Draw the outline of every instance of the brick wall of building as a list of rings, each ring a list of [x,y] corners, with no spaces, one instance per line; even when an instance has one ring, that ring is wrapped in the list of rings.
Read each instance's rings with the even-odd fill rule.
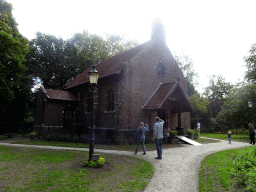
[[[120,121],[122,122],[121,125],[126,128],[134,128],[142,121],[148,123],[148,125],[151,120],[151,127],[157,114],[158,113],[153,113],[153,116],[142,110],[142,107],[145,103],[150,97],[159,85],[161,83],[168,83],[176,81],[179,77],[181,86],[182,86],[185,93],[187,89],[186,82],[183,76],[172,55],[167,46],[159,44],[152,42],[148,47],[136,55],[131,61],[126,63],[124,74],[124,88],[122,92],[122,109]],[[165,67],[165,75],[161,78],[157,73],[157,66],[159,62],[163,63]],[[187,116],[181,120],[187,122],[183,125],[189,125],[190,120]],[[172,121],[177,121],[174,117]]]

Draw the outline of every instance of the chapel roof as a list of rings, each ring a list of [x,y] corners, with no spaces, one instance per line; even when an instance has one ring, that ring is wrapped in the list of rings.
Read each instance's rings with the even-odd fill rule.
[[[96,65],[96,69],[99,73],[99,79],[102,78],[109,76],[109,75],[118,74],[123,70],[123,63],[130,60],[137,54],[146,47],[149,42],[149,41],[145,43],[144,43],[133,48],[117,55],[103,61],[102,61]],[[89,73],[92,69],[92,67],[89,67],[84,71],[73,79],[70,83],[66,84],[64,88],[65,90],[84,84],[89,83]]]

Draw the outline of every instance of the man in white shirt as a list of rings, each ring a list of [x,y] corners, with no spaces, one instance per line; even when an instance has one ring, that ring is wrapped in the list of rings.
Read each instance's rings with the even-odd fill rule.
[[[156,117],[156,123],[154,124],[153,131],[153,138],[152,138],[153,140],[156,144],[156,148],[158,157],[154,158],[157,159],[162,159],[162,151],[163,135],[163,129],[164,121],[158,117]]]
[[[200,123],[201,122],[197,121],[197,131],[200,132]]]

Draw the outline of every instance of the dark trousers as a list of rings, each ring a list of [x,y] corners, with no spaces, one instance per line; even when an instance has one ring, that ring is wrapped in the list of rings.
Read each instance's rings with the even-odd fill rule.
[[[251,134],[250,135],[250,144],[255,144],[255,139],[254,135],[256,134],[253,133]]]
[[[162,158],[162,147],[163,139],[155,139],[156,147],[158,158]]]
[[[135,151],[136,154],[138,152],[138,148],[141,142],[142,146],[144,153],[146,153],[145,143],[144,145],[145,141],[145,138],[141,139],[138,138],[137,141],[137,145]]]

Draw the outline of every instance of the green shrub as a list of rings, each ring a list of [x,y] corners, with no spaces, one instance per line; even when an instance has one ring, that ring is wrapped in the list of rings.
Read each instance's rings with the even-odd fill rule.
[[[172,136],[177,136],[178,131],[176,130],[168,130],[168,131],[171,137]]]
[[[256,191],[256,148],[250,148],[246,147],[245,150],[245,152],[236,156],[233,161],[233,167],[231,170],[231,177],[233,178],[234,182],[234,184],[244,188],[245,191]]]
[[[101,156],[98,160],[94,161],[93,160],[89,161],[85,161],[84,163],[84,167],[90,167],[97,168],[102,167],[105,163],[105,159],[102,157]]]
[[[194,134],[195,132],[196,131],[192,129],[188,129],[187,132],[187,134]]]
[[[249,134],[249,130],[247,129],[241,128],[239,129],[233,129],[231,130],[232,134]]]

